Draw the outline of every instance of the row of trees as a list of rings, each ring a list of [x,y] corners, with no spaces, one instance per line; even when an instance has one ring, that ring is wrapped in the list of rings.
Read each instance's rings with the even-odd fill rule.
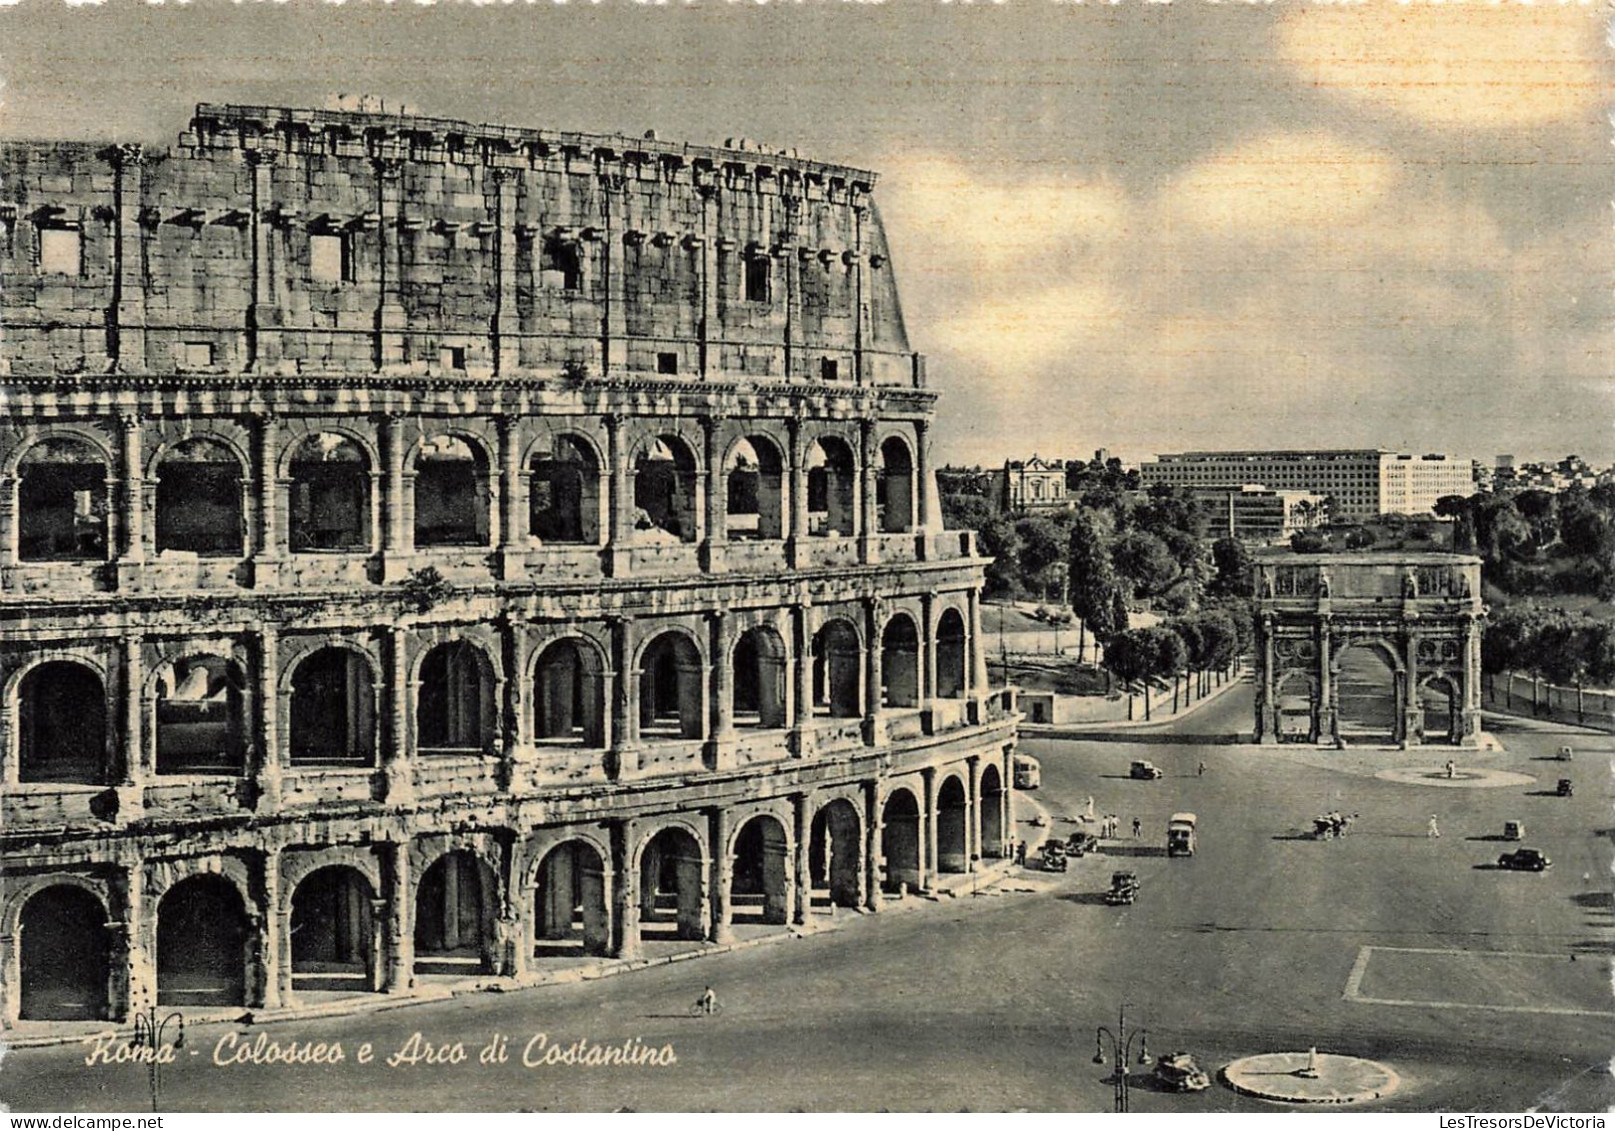
[[[1482,643],[1482,669],[1489,673],[1521,672],[1561,685],[1615,685],[1615,622],[1559,609],[1545,609],[1523,605],[1504,608],[1489,619]]]
[[[1191,691],[1203,695],[1209,691],[1213,677],[1229,671],[1239,656],[1253,647],[1253,625],[1248,603],[1232,600],[1160,624],[1117,632],[1106,641],[1103,665],[1122,685],[1129,695],[1129,717],[1133,717],[1133,697],[1143,691],[1146,721],[1152,716],[1148,691],[1152,684],[1171,680],[1173,688],[1173,711],[1178,710],[1180,686],[1184,703],[1190,702]]]

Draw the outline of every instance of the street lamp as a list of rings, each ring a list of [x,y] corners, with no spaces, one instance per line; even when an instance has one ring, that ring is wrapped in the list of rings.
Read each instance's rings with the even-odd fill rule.
[[[1136,1064],[1143,1066],[1151,1062],[1147,1047],[1147,1030],[1141,1029],[1130,1035],[1127,1028],[1126,1018],[1127,1002],[1121,1005],[1117,1032],[1113,1033],[1105,1026],[1099,1026],[1096,1030],[1096,1048],[1093,1064],[1103,1065],[1107,1062],[1105,1054],[1105,1039],[1109,1039],[1111,1054],[1117,1061],[1117,1067],[1112,1079],[1114,1087],[1114,1112],[1123,1113],[1130,1111],[1129,1090],[1130,1057],[1132,1040],[1136,1037],[1141,1042]]]
[[[147,1059],[152,1111],[159,1112],[159,1069],[162,1050],[165,1044],[164,1035],[171,1022],[177,1029],[172,1046],[175,1051],[184,1047],[184,1018],[182,1012],[175,1010],[159,1020],[157,1016],[157,1005],[153,1003],[147,1007],[145,1013],[137,1013],[134,1018],[132,1047],[136,1049],[150,1049]]]

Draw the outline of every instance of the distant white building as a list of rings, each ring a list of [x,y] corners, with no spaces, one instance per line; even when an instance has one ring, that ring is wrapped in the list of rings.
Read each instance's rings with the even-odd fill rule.
[[[995,479],[992,496],[1003,510],[1020,511],[1044,508],[1063,508],[1070,505],[1066,490],[1066,467],[1064,461],[1045,461],[1035,454],[1030,459],[1023,461],[1007,461],[1002,469],[994,473]]]
[[[1248,484],[1235,488],[1189,488],[1190,496],[1204,505],[1211,520],[1211,529],[1219,537],[1224,535],[1251,542],[1274,544],[1286,541],[1296,532],[1322,524],[1326,516],[1326,501],[1323,496],[1309,492],[1276,490],[1257,484]]]
[[[1164,454],[1140,467],[1144,487],[1162,484],[1179,488],[1211,487],[1238,488],[1248,484],[1262,484],[1272,490],[1309,492],[1332,499],[1337,518],[1366,519],[1388,514],[1429,515],[1437,499],[1447,495],[1472,495],[1475,481],[1470,459],[1437,454],[1415,456],[1374,449],[1198,452]]]

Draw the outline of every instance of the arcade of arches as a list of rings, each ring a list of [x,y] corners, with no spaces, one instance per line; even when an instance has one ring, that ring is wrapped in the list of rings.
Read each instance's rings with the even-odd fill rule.
[[[729,939],[735,929],[800,923],[838,907],[874,910],[900,893],[925,891],[941,876],[975,870],[980,860],[1004,857],[1010,822],[1006,749],[990,761],[976,755],[882,779],[859,781],[734,806],[534,830],[526,841],[496,831],[446,842],[440,837],[319,849],[291,848],[224,858],[224,869],[189,872],[162,887],[126,877],[165,865],[133,864],[131,873],[101,872],[95,878],[41,877],[10,909],[11,921],[0,925],[0,962],[8,976],[8,1021],[114,1019],[125,1016],[133,999],[181,1007],[265,1006],[312,992],[399,992],[430,976],[523,975],[550,960],[589,955],[633,956],[669,942]],[[156,890],[156,898],[132,898],[132,887]]]

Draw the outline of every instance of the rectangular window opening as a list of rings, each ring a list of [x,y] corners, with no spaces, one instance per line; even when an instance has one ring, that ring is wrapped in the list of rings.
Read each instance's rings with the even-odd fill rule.
[[[838,360],[831,358],[820,358],[820,380],[826,382],[834,382],[838,380]]]
[[[674,352],[658,352],[657,357],[657,374],[672,375],[678,374],[678,354]]]
[[[40,266],[41,272],[76,276],[82,274],[82,233],[72,228],[41,228],[39,234]]]
[[[212,367],[214,363],[214,347],[212,343],[202,342],[185,342],[182,347],[183,366],[188,369],[203,369]]]
[[[352,279],[352,265],[346,239],[342,234],[326,234],[310,235],[310,278],[314,283],[339,284]]]
[[[461,346],[445,346],[440,349],[440,367],[446,370],[463,370],[466,366],[466,348]]]

